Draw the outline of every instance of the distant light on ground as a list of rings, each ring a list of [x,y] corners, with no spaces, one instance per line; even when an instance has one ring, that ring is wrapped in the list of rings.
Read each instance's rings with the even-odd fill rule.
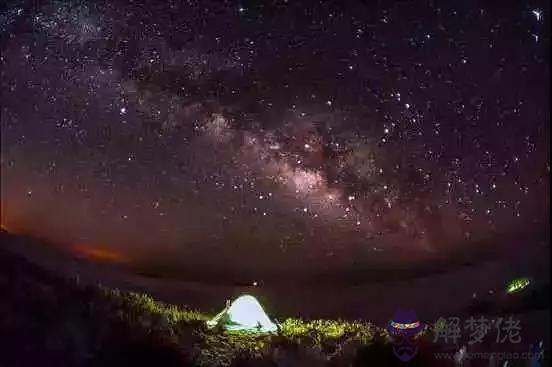
[[[531,284],[530,279],[526,278],[517,278],[510,281],[510,282],[507,287],[507,293],[511,294],[512,293],[516,293],[522,290]]]

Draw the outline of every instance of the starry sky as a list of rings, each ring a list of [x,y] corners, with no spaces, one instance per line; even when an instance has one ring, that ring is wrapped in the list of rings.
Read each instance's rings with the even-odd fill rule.
[[[544,229],[549,214],[549,10],[547,1],[507,1],[489,5],[475,1],[174,1],[68,1],[9,1],[1,7],[1,140],[2,226],[10,230],[38,235],[103,259],[218,267],[247,267],[259,272],[348,267],[355,262],[411,262],[471,249],[500,236]]]

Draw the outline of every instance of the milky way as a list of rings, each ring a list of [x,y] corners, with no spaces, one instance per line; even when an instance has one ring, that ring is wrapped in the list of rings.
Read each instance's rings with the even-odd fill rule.
[[[548,213],[549,172],[548,57],[548,10],[546,2],[482,7],[471,1],[455,4],[433,1],[359,3],[274,1],[266,2],[110,2],[50,1],[37,8],[30,2],[10,2],[1,11],[2,73],[2,225],[11,230],[37,234],[72,246],[115,249],[130,258],[162,257],[178,262],[228,262],[283,266],[306,261],[347,264],[357,257],[396,257],[446,253],[454,248],[468,248],[484,238],[543,227]]]

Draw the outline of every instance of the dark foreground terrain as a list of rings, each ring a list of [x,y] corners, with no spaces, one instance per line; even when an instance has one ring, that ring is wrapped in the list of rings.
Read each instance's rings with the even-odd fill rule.
[[[0,366],[332,366],[504,366],[504,361],[482,359],[460,362],[458,351],[465,343],[461,339],[455,343],[435,343],[431,323],[419,340],[419,351],[416,357],[408,363],[400,362],[394,355],[386,330],[364,321],[284,319],[277,335],[228,334],[220,330],[207,330],[204,323],[211,315],[161,303],[144,294],[121,291],[98,285],[83,284],[78,278],[64,278],[43,269],[0,245]],[[475,304],[473,312],[491,314],[496,311],[539,320],[541,329],[547,329],[549,302],[545,288],[496,304],[490,301],[484,304]],[[528,339],[521,343],[509,346],[488,343],[466,349],[473,352],[526,351],[530,348]],[[547,361],[541,360],[536,365],[527,360],[511,360],[506,366],[547,366]],[[435,353],[450,352],[449,358],[437,358]],[[2,240],[7,241],[10,237],[3,235]]]

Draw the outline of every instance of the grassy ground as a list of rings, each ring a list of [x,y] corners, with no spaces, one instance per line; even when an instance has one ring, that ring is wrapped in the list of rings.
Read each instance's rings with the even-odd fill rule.
[[[407,363],[401,362],[394,354],[386,332],[367,321],[323,320],[306,320],[295,317],[280,321],[280,331],[272,336],[236,332],[230,333],[220,329],[208,329],[204,323],[214,315],[161,303],[147,295],[117,290],[97,285],[82,285],[75,279],[65,279],[31,263],[23,257],[7,250],[18,244],[3,247],[12,237],[0,231],[0,367],[17,366],[91,366],[232,366],[314,367],[321,366],[343,367],[370,366],[458,366],[452,358],[445,360],[436,358],[435,352],[449,352],[451,357],[467,340],[437,346],[429,329],[419,337],[419,349],[415,358]],[[519,345],[519,352],[525,351],[534,338],[548,335],[548,316],[550,307],[549,285],[505,297],[496,297],[474,304],[467,314],[503,315],[510,314],[525,316],[527,323],[523,325],[524,343]],[[496,344],[494,333],[483,344],[470,347],[470,352],[510,351],[515,345]],[[481,359],[469,361],[469,367],[504,366]],[[508,361],[508,367],[525,367],[527,361]],[[225,299],[220,299],[223,308]]]
[[[154,334],[166,345],[173,345],[176,350],[183,345],[188,345],[191,359],[199,366],[229,366],[239,361],[256,361],[260,363],[265,360],[276,360],[288,358],[287,354],[292,351],[314,361],[321,362],[336,360],[353,351],[371,345],[377,336],[383,339],[385,332],[366,322],[351,322],[340,320],[312,320],[308,321],[296,318],[289,318],[280,323],[280,331],[276,334],[255,334],[244,332],[229,332],[219,329],[207,329],[204,322],[214,316],[205,314],[194,310],[187,310],[158,302],[146,295],[103,288],[99,288],[99,293],[108,300],[108,304],[115,308],[109,313],[119,315],[126,324],[138,326],[146,334]]]
[[[267,335],[238,332],[229,333],[217,328],[208,329],[205,323],[212,315],[159,302],[147,295],[98,286],[84,286],[77,281],[56,277],[20,257],[2,250],[0,245],[0,366],[91,366],[210,366],[215,367],[232,366],[312,367],[323,366],[339,367],[374,366],[454,366],[454,360],[436,360],[434,353],[444,349],[432,342],[433,337],[428,329],[420,336],[418,353],[412,361],[403,364],[393,353],[386,331],[366,321],[285,319],[281,321],[279,333]],[[490,366],[484,361],[478,364],[474,362],[470,366]],[[523,365],[511,363],[512,367]],[[454,346],[449,352],[458,349]]]
[[[368,365],[389,366],[402,364],[392,353],[384,331],[365,321],[351,322],[340,320],[306,320],[291,318],[280,322],[280,331],[270,336],[240,332],[229,333],[216,328],[208,329],[204,322],[214,316],[161,303],[146,295],[98,286],[82,286],[78,281],[58,278],[21,258],[0,249],[0,347],[0,366],[153,366],[364,366]],[[411,365],[430,366],[418,357],[419,361]]]

